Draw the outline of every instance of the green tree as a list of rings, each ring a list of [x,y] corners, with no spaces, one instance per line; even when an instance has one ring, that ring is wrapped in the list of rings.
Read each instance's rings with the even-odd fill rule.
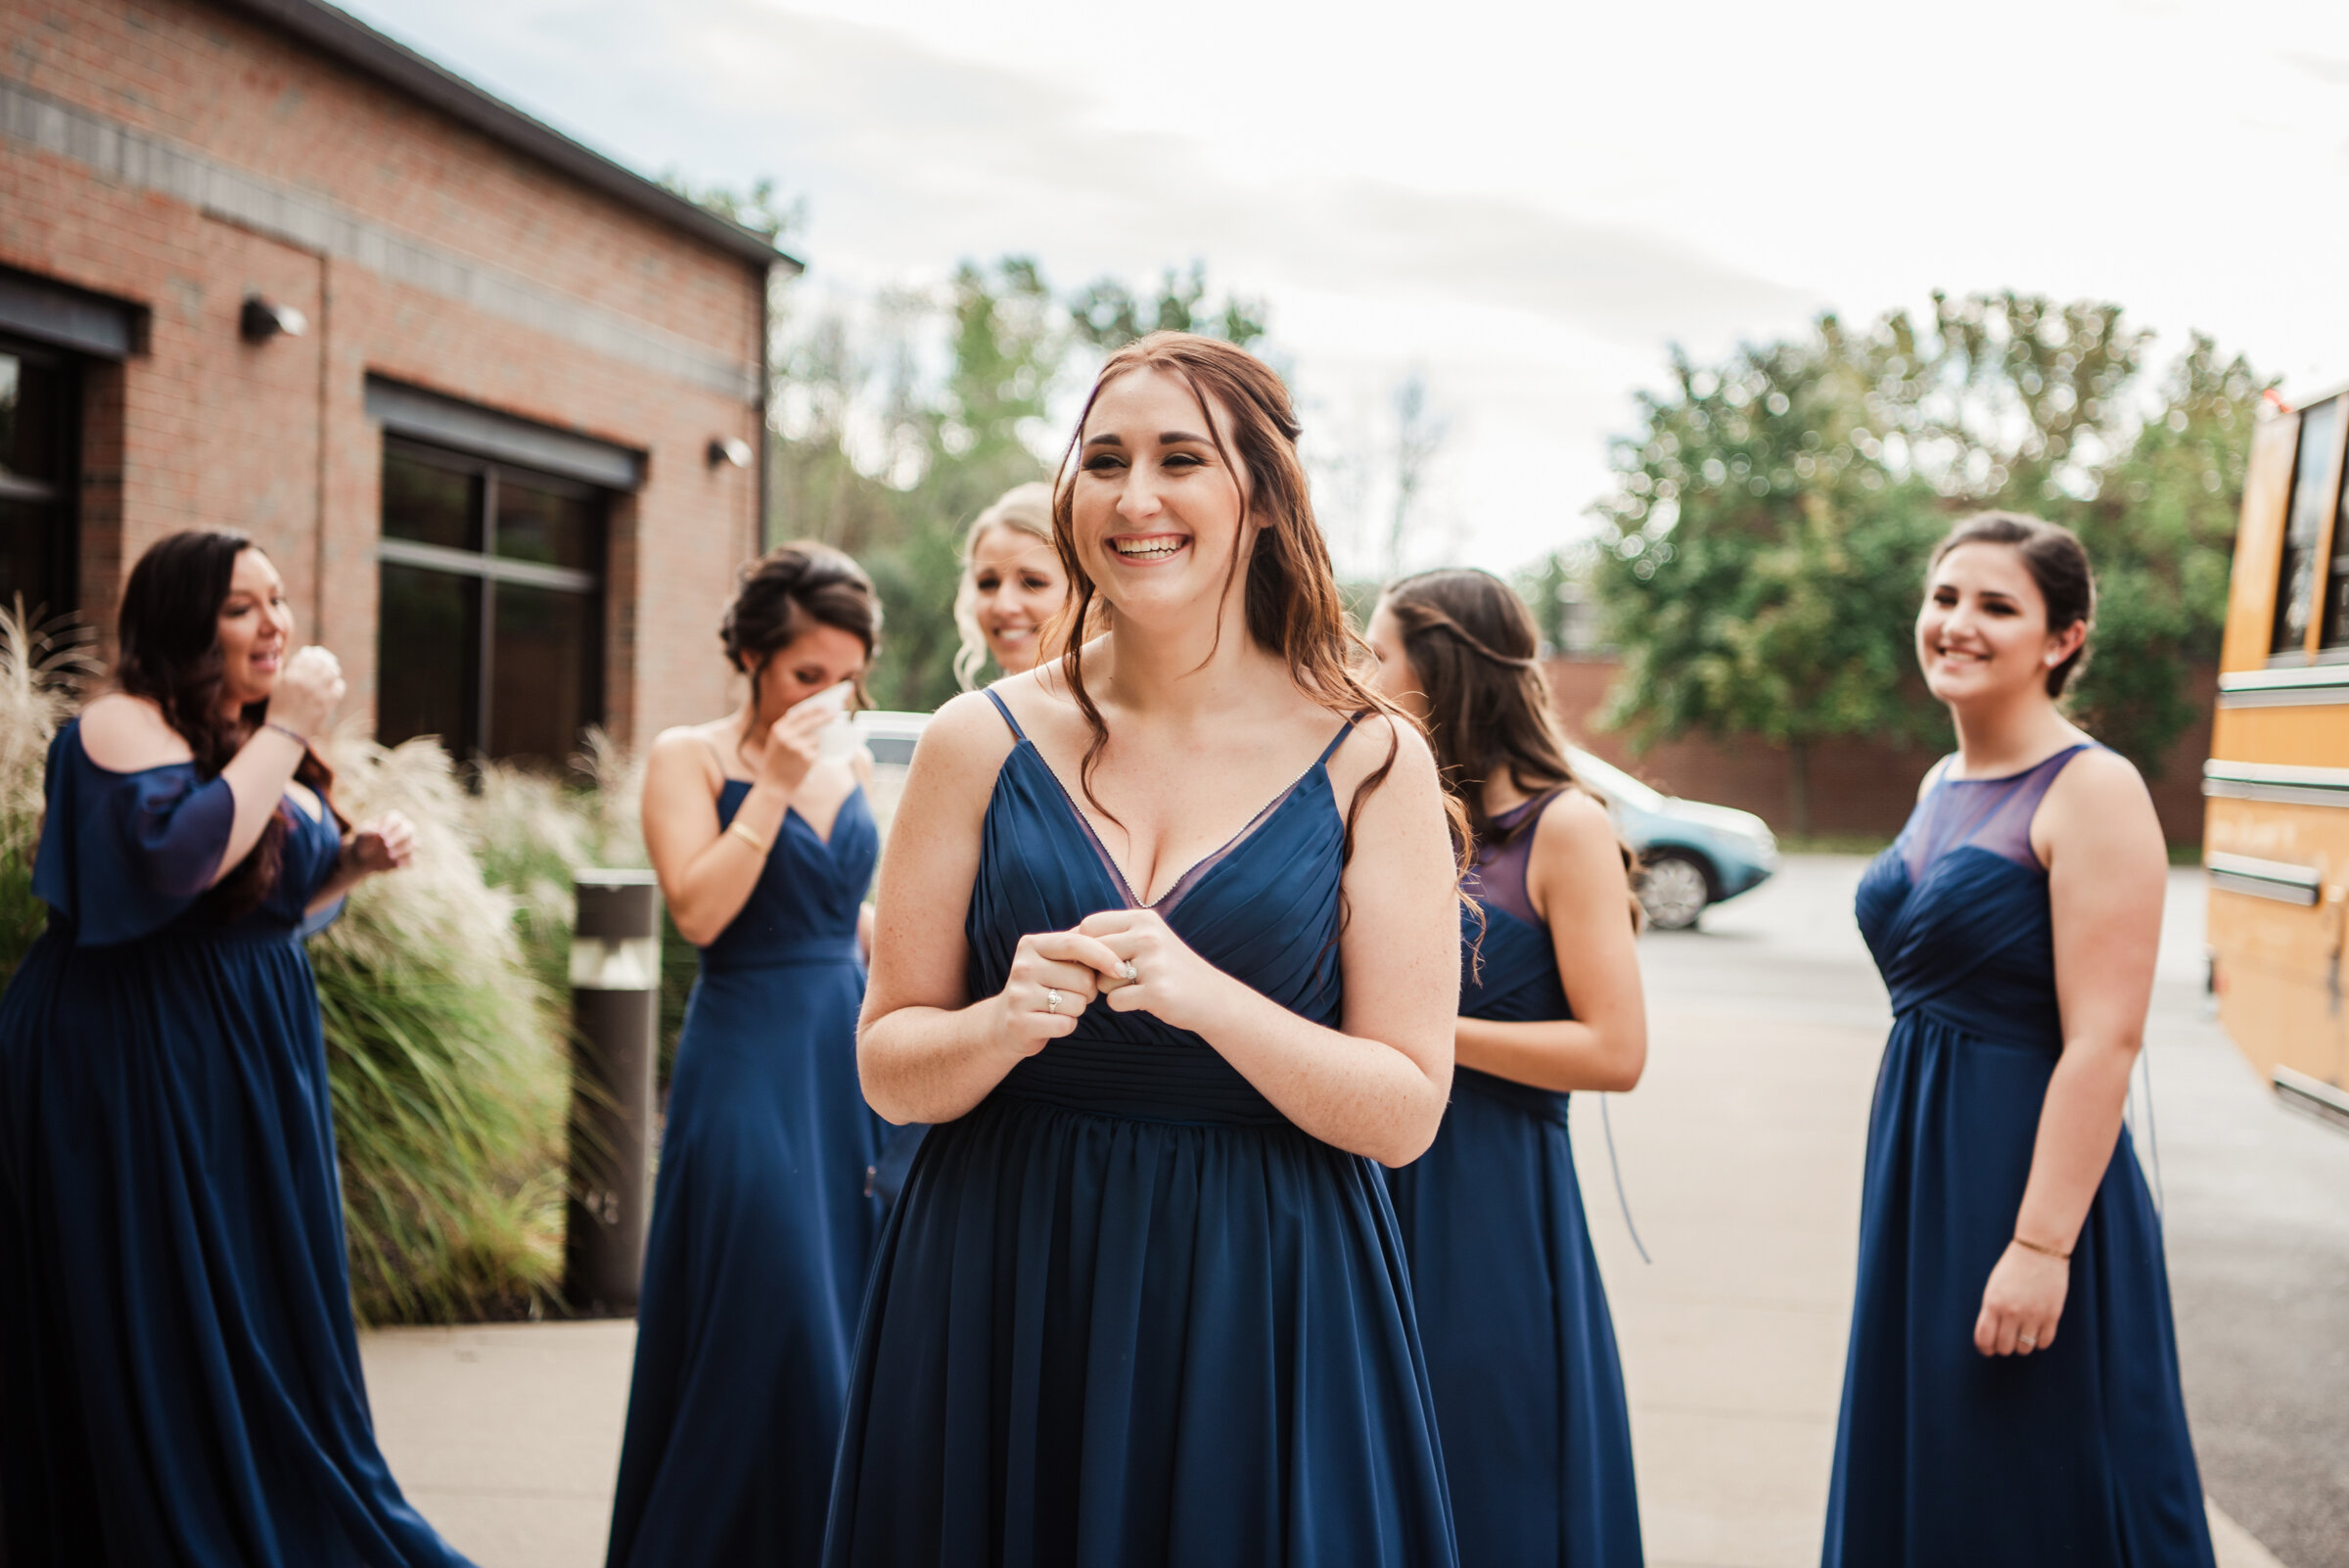
[[[1809,829],[1808,759],[1818,743],[1840,735],[1915,733],[1919,721],[1905,646],[1911,597],[1902,577],[1933,532],[1931,488],[1918,480],[1888,474],[1873,418],[1885,386],[1906,380],[1912,367],[1907,335],[1893,326],[1855,339],[1830,315],[1809,342],[1744,349],[1722,367],[1701,369],[1675,353],[1675,392],[1642,396],[1643,437],[1618,446],[1618,493],[1602,507],[1601,547],[1592,578],[1626,657],[1607,719],[1641,744],[1697,730],[1725,739],[1749,735],[1789,752],[1794,829]]]
[[[2137,416],[2148,335],[2126,326],[2116,305],[2007,294],[1936,299],[1926,331],[1898,311],[1857,334],[1826,314],[1805,339],[1741,349],[1718,367],[1697,367],[1676,352],[1672,392],[1641,396],[1640,435],[1618,444],[1616,492],[1600,505],[1594,584],[1627,661],[1610,715],[1640,744],[1692,731],[1761,740],[1789,752],[1794,828],[1809,827],[1808,753],[1835,735],[1934,740],[1947,730],[1915,677],[1910,624],[1930,545],[1959,515],[1989,507],[2012,508],[2075,526],[2096,563],[2102,591],[2095,656],[2072,700],[2083,722],[2150,774],[2192,716],[2189,670],[2215,657],[2253,414],[2267,382],[2197,336],[2160,388],[2153,417]]]
[[[1083,342],[1108,352],[1154,331],[1183,331],[1221,338],[1246,348],[1267,335],[1268,315],[1264,302],[1227,294],[1219,306],[1208,306],[1205,263],[1194,261],[1186,275],[1168,267],[1155,299],[1138,298],[1123,281],[1109,276],[1097,280],[1071,296],[1068,306],[1075,331]]]

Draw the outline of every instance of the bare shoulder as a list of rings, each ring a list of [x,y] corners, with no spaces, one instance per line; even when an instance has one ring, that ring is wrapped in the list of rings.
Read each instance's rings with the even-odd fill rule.
[[[1014,746],[1016,739],[1001,714],[984,692],[968,692],[951,699],[933,715],[917,743],[911,764],[912,772],[944,781],[990,780]]]
[[[193,753],[186,740],[168,723],[158,705],[148,699],[120,693],[107,693],[90,702],[80,715],[79,735],[85,753],[97,766],[112,772],[131,772],[193,761]]]
[[[1566,788],[1543,811],[1537,826],[1533,854],[1536,859],[1560,863],[1584,861],[1596,855],[1620,864],[1620,853],[1615,826],[1604,806],[1585,789]]]
[[[2047,795],[2048,804],[2069,812],[2076,809],[2092,812],[2137,807],[2151,810],[2150,793],[2138,768],[2121,754],[2100,746],[2091,746],[2062,766]]]
[[[646,754],[647,784],[661,783],[673,787],[689,781],[698,781],[714,792],[720,786],[724,775],[708,725],[683,725],[663,730],[655,738]]]
[[[1403,799],[1435,798],[1440,793],[1432,752],[1418,728],[1383,713],[1373,713],[1355,722],[1327,761],[1332,790],[1340,801],[1348,801],[1392,759],[1392,765],[1376,794],[1383,795],[1398,785]]]
[[[2136,766],[2117,753],[2098,746],[2083,752],[2063,766],[2045,797],[2030,830],[2033,847],[2044,864],[2053,867],[2071,847],[2091,852],[2101,864],[2107,855],[2124,854],[2151,865],[2166,865],[2166,850],[2159,820],[2148,790]]]

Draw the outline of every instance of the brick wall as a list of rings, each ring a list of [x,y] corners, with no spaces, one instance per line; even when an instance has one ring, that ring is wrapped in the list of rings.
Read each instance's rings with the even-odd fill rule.
[[[1554,659],[1546,666],[1557,712],[1576,743],[1669,793],[1753,811],[1782,834],[1791,828],[1787,753],[1754,741],[1727,745],[1698,737],[1661,744],[1635,756],[1619,736],[1603,732],[1595,724],[1619,666],[1611,659]],[[1814,833],[1889,836],[1898,832],[1914,804],[1916,790],[1929,766],[1951,748],[1908,749],[1853,740],[1818,747],[1809,770],[1812,826]],[[2158,777],[2148,782],[2166,834],[2173,844],[2198,844],[2202,837],[2201,766],[2209,752],[2216,672],[2200,671],[2193,676],[2199,717],[2171,749]]]
[[[713,629],[735,565],[757,547],[757,473],[704,462],[712,438],[759,438],[751,392],[647,367],[646,352],[740,370],[755,389],[763,281],[746,261],[624,206],[235,11],[189,0],[0,0],[0,84],[185,152],[258,188],[343,214],[406,258],[406,272],[309,245],[20,138],[0,135],[0,263],[145,306],[151,314],[146,351],[86,376],[82,490],[84,609],[108,619],[130,562],[160,535],[193,524],[244,528],[263,542],[286,576],[303,630],[340,652],[363,715],[375,693],[381,436],[362,403],[366,376],[375,373],[648,453],[643,488],[615,508],[607,683],[610,724],[625,740],[716,712],[727,692]],[[251,346],[237,333],[242,300],[253,292],[305,312],[310,332]],[[493,283],[478,302],[413,281],[418,272],[472,264]],[[652,346],[632,359],[609,350],[614,340]]]

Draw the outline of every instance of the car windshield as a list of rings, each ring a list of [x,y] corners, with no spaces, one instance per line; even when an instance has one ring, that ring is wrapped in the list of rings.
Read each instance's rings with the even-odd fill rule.
[[[1614,804],[1646,812],[1660,811],[1666,804],[1666,798],[1656,790],[1580,748],[1569,748],[1569,761],[1579,780]]]

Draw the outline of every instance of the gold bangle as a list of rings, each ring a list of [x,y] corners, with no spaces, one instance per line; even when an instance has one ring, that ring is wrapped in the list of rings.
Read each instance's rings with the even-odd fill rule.
[[[2016,1233],[2012,1238],[2014,1244],[2039,1254],[2060,1261],[2068,1261],[2071,1255],[2069,1251],[2061,1251],[2033,1242]]]
[[[759,852],[761,856],[768,854],[772,847],[770,841],[762,839],[745,823],[738,818],[729,824],[727,832],[738,837]]]

